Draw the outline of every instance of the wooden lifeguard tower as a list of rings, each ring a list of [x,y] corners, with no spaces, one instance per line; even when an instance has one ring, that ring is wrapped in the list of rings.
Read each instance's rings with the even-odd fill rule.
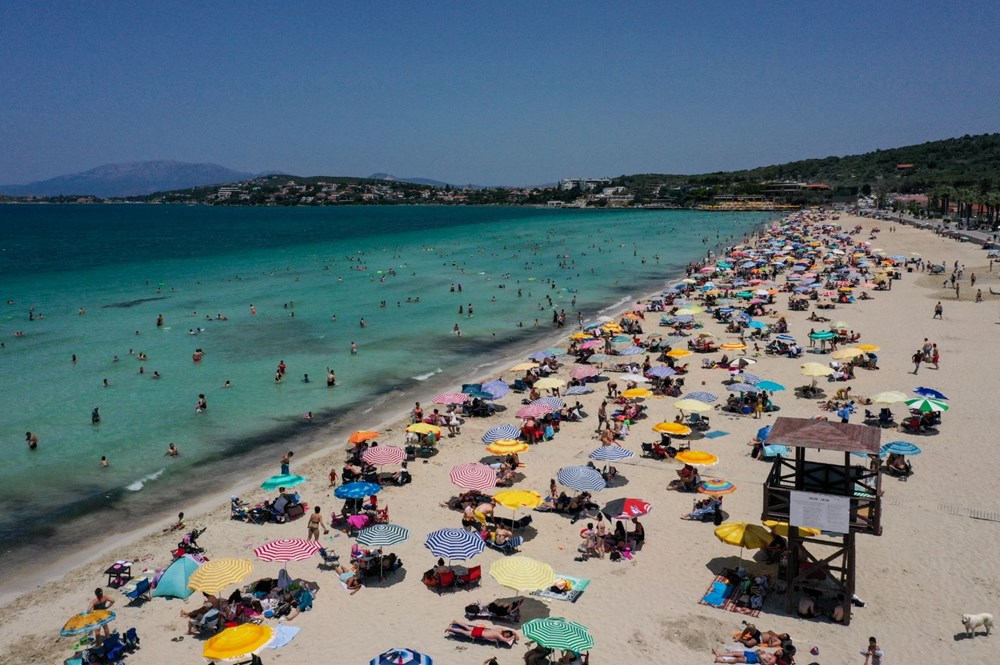
[[[794,447],[794,458],[780,457],[775,461],[764,485],[762,519],[789,522],[788,563],[784,578],[787,584],[786,612],[793,612],[798,592],[809,589],[834,594],[843,599],[845,613],[844,624],[849,624],[854,593],[856,564],[855,539],[856,534],[881,535],[880,473],[878,467],[881,429],[876,427],[809,419],[778,417],[767,439],[768,443]],[[817,451],[832,451],[835,455],[823,454],[824,461],[806,460],[809,449]],[[856,456],[852,461],[851,452],[867,454],[869,463],[862,465]],[[808,527],[822,531],[821,535],[806,535],[797,527]],[[843,463],[835,463],[837,453],[843,453]]]

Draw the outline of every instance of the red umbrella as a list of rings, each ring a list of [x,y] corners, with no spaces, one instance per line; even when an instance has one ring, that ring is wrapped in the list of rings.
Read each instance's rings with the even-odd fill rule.
[[[551,405],[540,403],[536,403],[525,407],[516,412],[516,417],[523,419],[528,419],[540,417],[555,410]]]
[[[433,398],[432,403],[447,405],[454,404],[461,404],[466,402],[469,398],[468,394],[460,393],[445,393]]]
[[[320,542],[302,539],[279,539],[267,543],[254,550],[255,555],[263,561],[278,562],[297,561],[307,559],[314,555],[321,547]]]
[[[604,508],[603,511],[610,519],[626,520],[648,514],[652,509],[652,505],[644,500],[633,498],[627,498],[610,501]]]
[[[460,464],[453,467],[450,473],[451,482],[458,487],[470,490],[484,491],[495,487],[497,479],[496,471],[488,465],[477,463]]]
[[[405,450],[396,446],[374,446],[367,449],[362,456],[362,459],[369,464],[376,466],[380,466],[388,464],[398,464],[406,458]]]
[[[570,374],[573,378],[580,379],[588,378],[596,375],[600,373],[597,368],[590,366],[580,366],[571,370]]]

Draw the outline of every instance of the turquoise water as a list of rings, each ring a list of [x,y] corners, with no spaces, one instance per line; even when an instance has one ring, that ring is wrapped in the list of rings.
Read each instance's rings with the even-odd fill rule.
[[[52,537],[56,521],[110,507],[153,505],[183,482],[190,488],[232,470],[234,455],[279,455],[288,439],[326,423],[373,426],[387,401],[434,377],[477,378],[506,347],[552,332],[552,309],[566,311],[569,324],[657,287],[717,243],[731,243],[768,218],[762,215],[655,211],[604,211],[453,207],[227,208],[122,205],[118,206],[0,206],[0,304],[0,350],[2,434],[6,464],[0,466],[0,544],[7,550],[14,535]],[[15,528],[19,502],[31,495],[32,513],[53,516],[53,521]],[[274,371],[282,359],[288,367],[285,382],[275,384]],[[24,441],[27,430],[38,434],[40,447],[31,452]],[[164,456],[168,442],[175,442],[182,454],[178,459]],[[326,367],[336,370],[337,387],[325,387]],[[195,413],[198,394],[205,394],[209,409]],[[98,405],[103,422],[93,426],[89,414]],[[201,363],[191,361],[197,347],[206,352]],[[99,469],[102,454],[111,464]]]

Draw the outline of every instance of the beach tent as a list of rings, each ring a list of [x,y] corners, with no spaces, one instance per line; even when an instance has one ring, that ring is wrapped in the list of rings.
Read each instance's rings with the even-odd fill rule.
[[[184,599],[188,598],[195,590],[188,588],[188,581],[190,577],[199,567],[200,563],[188,556],[183,556],[176,560],[164,571],[152,593],[153,597],[172,597]]]

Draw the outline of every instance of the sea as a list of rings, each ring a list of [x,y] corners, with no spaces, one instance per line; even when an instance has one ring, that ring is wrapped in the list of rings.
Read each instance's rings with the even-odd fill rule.
[[[647,293],[673,287],[688,263],[736,242],[774,217],[759,213],[426,206],[376,206],[308,208],[39,204],[0,206],[0,438],[4,447],[0,475],[0,566],[29,562],[37,566],[178,509],[183,502],[245,480],[263,462],[293,448],[301,456],[330,442],[320,434],[332,427],[349,430],[371,428],[388,414],[465,382],[502,376],[502,359],[553,336],[553,313],[566,312],[566,333]],[[37,449],[28,449],[26,432],[39,437]],[[336,373],[336,387],[325,385],[328,367]],[[274,380],[280,362],[287,367],[283,382]],[[172,441],[182,454],[165,456]],[[207,409],[194,408],[203,394]]]

